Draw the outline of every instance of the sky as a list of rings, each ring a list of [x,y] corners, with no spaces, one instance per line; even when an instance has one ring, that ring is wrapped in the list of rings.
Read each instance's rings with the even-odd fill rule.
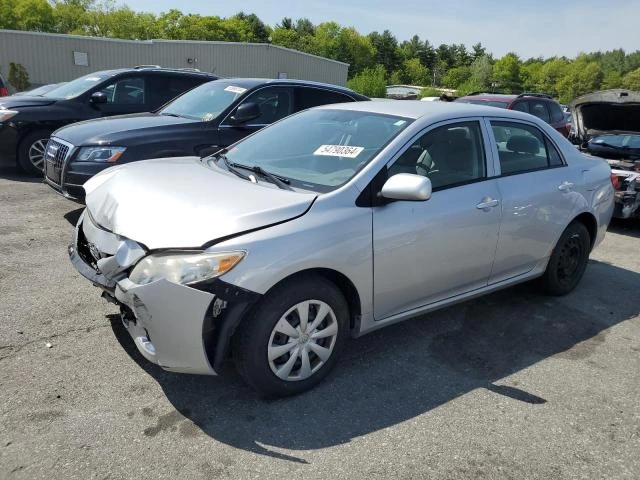
[[[446,0],[439,2],[424,0],[381,1],[377,0],[280,0],[253,0],[233,1],[211,0],[186,0],[180,3],[173,0],[119,0],[119,4],[125,4],[135,10],[159,13],[175,7],[183,12],[228,17],[242,10],[246,13],[254,13],[272,27],[284,17],[298,18],[307,17],[315,24],[327,21],[335,21],[344,26],[353,26],[362,34],[389,29],[401,42],[417,34],[436,46],[440,44],[463,43],[469,48],[479,41],[497,57],[513,50],[523,58],[561,56],[575,57],[578,53],[619,48],[631,51],[640,50],[640,0],[539,0],[533,1],[511,0]]]

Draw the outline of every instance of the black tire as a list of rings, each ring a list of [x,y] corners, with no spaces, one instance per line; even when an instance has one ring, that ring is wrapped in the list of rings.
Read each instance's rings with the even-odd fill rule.
[[[266,396],[279,397],[297,394],[310,389],[324,379],[334,366],[343,349],[349,333],[349,308],[341,292],[334,284],[319,276],[310,275],[289,280],[276,287],[263,298],[248,317],[242,322],[232,340],[232,354],[236,368],[245,381],[251,386]],[[273,371],[268,358],[268,348],[276,325],[285,313],[298,304],[308,300],[316,300],[326,303],[333,311],[337,325],[337,333],[330,356],[309,378],[294,381],[280,379]],[[294,341],[290,337],[287,341]],[[311,324],[311,315],[308,322]]]
[[[39,141],[43,144],[46,149],[46,144],[52,132],[39,130],[27,134],[21,141],[18,148],[18,165],[21,170],[31,175],[35,176],[43,174],[43,168],[36,167],[30,160],[30,149],[35,148]],[[44,161],[44,150],[43,153],[43,163]]]
[[[560,296],[570,293],[579,283],[587,267],[591,245],[590,235],[586,227],[581,222],[572,222],[563,232],[552,253],[544,274],[539,280],[539,284],[543,291],[549,295]]]

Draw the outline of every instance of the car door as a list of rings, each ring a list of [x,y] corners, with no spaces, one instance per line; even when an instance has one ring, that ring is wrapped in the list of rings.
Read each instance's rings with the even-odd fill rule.
[[[100,104],[96,106],[99,112],[100,116],[109,116],[144,112],[150,110],[147,80],[144,75],[133,75],[129,76],[119,77],[111,82],[102,86],[97,90],[105,94],[107,99],[106,103]]]
[[[497,183],[502,201],[502,219],[495,260],[490,283],[496,283],[528,272],[549,255],[555,241],[565,226],[573,208],[574,196],[571,187],[578,181],[573,170],[567,166],[553,142],[534,123],[506,120],[487,120],[494,139],[494,154],[498,161],[496,167],[499,174]]]
[[[222,147],[230,145],[264,127],[293,113],[294,101],[292,88],[287,86],[268,86],[257,90],[249,94],[238,106],[249,103],[254,103],[258,105],[260,109],[260,116],[244,124],[233,124],[229,117],[233,116],[233,112],[222,122],[219,129],[220,135],[220,142]]]
[[[400,173],[416,173],[430,177],[434,194],[425,202],[395,201],[373,208],[374,286],[374,317],[378,320],[473,290],[487,285],[496,247],[501,214],[499,192],[493,174],[493,163],[487,163],[487,152],[490,148],[481,118],[439,124],[418,135],[406,149],[388,165],[388,176]]]

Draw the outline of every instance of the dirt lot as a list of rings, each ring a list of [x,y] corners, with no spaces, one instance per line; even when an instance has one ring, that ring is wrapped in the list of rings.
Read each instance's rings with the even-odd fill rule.
[[[100,299],[99,292],[74,271],[65,254],[79,206],[56,195],[41,183],[0,170],[0,479],[239,478],[494,478],[498,479],[640,478],[640,223],[614,225],[603,244],[595,251],[580,288],[565,298],[546,298],[524,285],[401,324],[354,341],[333,375],[317,389],[295,398],[265,402],[244,385],[230,367],[221,378],[170,374],[142,360],[118,321],[116,308]]]

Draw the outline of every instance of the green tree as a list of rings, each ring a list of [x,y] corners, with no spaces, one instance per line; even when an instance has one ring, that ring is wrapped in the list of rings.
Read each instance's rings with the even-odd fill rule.
[[[521,91],[522,85],[520,75],[520,68],[521,62],[518,56],[514,53],[508,53],[493,64],[493,77],[500,90],[506,93]]]
[[[16,6],[17,0],[0,0],[0,28],[5,29],[18,29],[18,19],[16,13]]]
[[[382,34],[374,31],[368,35],[369,40],[376,50],[375,62],[383,66],[388,73],[400,69],[402,58],[398,45],[397,39],[389,30],[385,30]]]
[[[570,64],[566,71],[565,75],[559,79],[556,89],[561,103],[568,103],[577,97],[600,89],[600,86],[603,79],[603,74],[597,62],[593,61],[589,62],[583,59],[579,59]]]
[[[472,73],[471,67],[465,66],[460,66],[449,69],[442,79],[442,85],[446,87],[455,89],[471,79]]]
[[[23,30],[46,32],[51,32],[55,24],[53,7],[45,0],[17,0],[15,4],[14,9],[16,20],[16,28]]]
[[[430,84],[430,74],[428,69],[422,64],[418,58],[410,58],[412,59],[404,60],[400,74],[401,83],[420,86],[424,86]]]
[[[632,71],[628,73],[623,77],[622,81],[622,85],[624,88],[640,92],[640,68]]]
[[[357,92],[370,97],[383,98],[386,96],[386,71],[382,65],[377,65],[373,68],[367,68],[347,82],[348,87]]]
[[[467,89],[472,88],[467,93],[474,91],[487,90],[491,88],[493,73],[493,65],[490,56],[484,55],[474,60],[471,66],[471,77],[465,84]]]

